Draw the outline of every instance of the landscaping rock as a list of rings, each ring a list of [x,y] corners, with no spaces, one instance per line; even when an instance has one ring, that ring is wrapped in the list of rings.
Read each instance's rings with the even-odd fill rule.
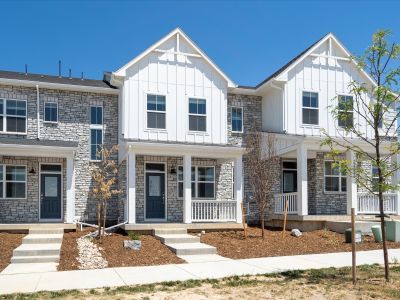
[[[296,237],[300,237],[302,234],[300,230],[298,229],[292,229],[291,234],[292,236]]]
[[[79,269],[83,270],[90,269],[100,269],[108,267],[108,262],[103,258],[98,247],[92,242],[90,238],[86,237],[82,237],[77,239],[77,243],[79,254],[78,260],[79,264]]]
[[[129,248],[133,250],[141,250],[141,241],[139,240],[124,240],[124,242],[123,243],[125,248]]]

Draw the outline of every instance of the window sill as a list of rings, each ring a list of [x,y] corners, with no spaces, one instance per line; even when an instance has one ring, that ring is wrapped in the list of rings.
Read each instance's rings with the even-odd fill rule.
[[[148,132],[156,132],[167,133],[168,131],[167,129],[163,129],[151,128],[147,128],[143,131]]]
[[[232,134],[243,134],[243,131],[231,131]]]
[[[300,127],[303,128],[308,128],[319,129],[321,128],[320,125],[305,124],[301,124]]]
[[[23,198],[0,198],[0,202],[2,200],[27,200],[27,197]]]
[[[204,131],[188,131],[187,134],[192,135],[198,135],[209,136],[209,133]]]
[[[43,124],[56,125],[58,125],[58,121],[43,121]]]
[[[1,133],[0,131],[0,134],[5,135],[16,135],[27,136],[27,132],[23,133],[19,132],[6,132],[2,131]]]
[[[344,192],[336,191],[338,192],[332,191],[324,191],[324,194],[329,195],[346,195],[347,193],[348,192]]]

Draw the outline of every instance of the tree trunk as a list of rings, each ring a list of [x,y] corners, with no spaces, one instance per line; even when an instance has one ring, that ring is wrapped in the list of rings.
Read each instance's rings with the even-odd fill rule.
[[[102,239],[101,238],[101,205],[102,203],[99,199],[98,201],[98,213],[97,211],[98,217],[98,238]]]
[[[107,205],[107,201],[104,201],[103,206],[103,227],[102,234],[104,237],[106,225],[106,219]]]
[[[380,188],[379,191],[379,198],[380,214],[380,218],[382,237],[382,244],[384,259],[385,277],[386,281],[389,281],[389,268],[388,253],[386,241],[386,235],[385,222],[384,207],[383,194]]]
[[[265,231],[264,233],[265,222],[264,211],[262,211],[261,214],[261,225],[262,235],[262,239],[265,239]]]

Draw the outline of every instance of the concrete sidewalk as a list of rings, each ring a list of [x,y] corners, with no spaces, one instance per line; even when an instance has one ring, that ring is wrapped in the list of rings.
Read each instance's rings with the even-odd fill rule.
[[[33,292],[40,291],[52,291],[68,289],[88,289],[106,287],[114,287],[126,285],[147,284],[168,281],[214,278],[221,278],[236,275],[252,275],[279,272],[298,269],[312,269],[351,266],[351,252],[306,255],[230,260],[224,259],[208,262],[195,262],[184,264],[136,267],[111,268],[95,270],[87,270],[22,274],[0,275],[0,294]],[[357,265],[383,263],[383,256],[381,250],[357,252]],[[389,253],[389,259],[400,261],[400,249],[391,249]]]

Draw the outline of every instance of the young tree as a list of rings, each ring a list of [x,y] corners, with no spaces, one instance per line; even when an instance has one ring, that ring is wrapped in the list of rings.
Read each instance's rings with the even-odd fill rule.
[[[368,47],[362,56],[353,58],[356,62],[360,70],[364,70],[370,74],[376,84],[367,84],[353,80],[349,85],[349,92],[353,97],[338,96],[334,101],[331,110],[333,116],[344,130],[335,130],[340,138],[330,136],[327,131],[323,131],[326,137],[323,144],[329,146],[331,150],[330,156],[334,159],[336,167],[341,169],[346,175],[354,178],[358,186],[379,198],[380,221],[382,232],[384,261],[385,265],[385,278],[389,281],[388,255],[386,241],[384,199],[384,192],[398,190],[398,182],[392,182],[392,178],[399,169],[399,164],[395,158],[400,152],[397,136],[398,132],[398,120],[399,113],[397,105],[398,99],[397,91],[400,72],[398,65],[400,46],[395,43],[391,43],[387,40],[391,32],[385,30],[374,33],[372,41],[372,45]],[[340,150],[353,151],[355,158],[353,162],[340,156]],[[369,161],[370,166],[374,168],[375,174],[371,174],[371,168],[365,168],[364,161]],[[359,143],[360,139],[363,144]]]
[[[265,234],[264,230],[265,226],[265,217],[268,206],[272,206],[274,199],[273,189],[279,179],[276,178],[276,169],[279,168],[279,159],[276,155],[275,149],[276,139],[274,134],[265,135],[259,131],[254,123],[251,130],[246,137],[246,144],[247,150],[246,161],[248,168],[248,172],[249,182],[253,191],[253,196],[257,206],[259,214],[262,231],[262,238],[265,239]]]
[[[120,190],[116,188],[116,186],[118,175],[118,168],[117,161],[113,157],[118,151],[118,145],[114,145],[111,149],[107,149],[103,146],[98,152],[98,157],[102,158],[98,165],[96,165],[92,171],[92,178],[94,182],[94,185],[92,189],[92,194],[98,202],[98,209],[97,213],[98,219],[98,239],[103,237],[106,226],[106,221],[108,201],[114,196],[120,193]]]

